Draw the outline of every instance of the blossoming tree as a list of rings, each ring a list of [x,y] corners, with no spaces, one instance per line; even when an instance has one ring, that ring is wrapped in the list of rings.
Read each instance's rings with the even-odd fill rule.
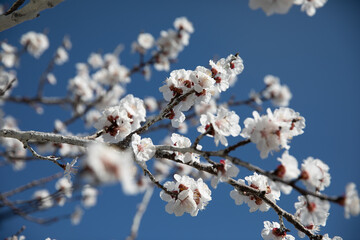
[[[123,195],[144,195],[134,215],[128,239],[137,239],[141,221],[156,187],[160,189],[159,197],[163,202],[163,210],[178,217],[188,214],[194,217],[201,215],[212,202],[214,197],[213,192],[226,185],[232,187],[228,194],[235,205],[247,205],[250,212],[273,212],[277,215],[262,222],[257,234],[266,240],[294,239],[306,237],[310,239],[343,239],[337,236],[328,236],[326,226],[331,204],[344,207],[345,218],[360,215],[360,202],[355,182],[344,186],[344,193],[325,193],[331,184],[330,166],[324,161],[310,156],[302,160],[292,154],[291,141],[306,132],[305,118],[289,105],[293,95],[289,87],[277,77],[269,74],[264,76],[263,87],[256,91],[252,90],[247,97],[235,96],[224,100],[224,95],[237,89],[246,61],[236,52],[210,59],[208,63],[196,65],[189,69],[177,69],[173,67],[181,52],[188,46],[195,29],[187,17],[177,17],[171,29],[161,31],[159,37],[150,32],[141,32],[131,44],[132,52],[139,56],[139,61],[130,67],[124,58],[120,62],[121,45],[111,53],[93,52],[82,62],[75,64],[76,71],[66,84],[57,84],[66,88],[66,94],[59,96],[47,96],[45,89],[65,80],[56,78],[55,69],[69,61],[72,45],[70,38],[65,36],[57,48],[38,82],[34,82],[36,89],[32,96],[16,94],[16,88],[20,88],[22,79],[17,77],[27,54],[39,60],[49,47],[49,35],[31,30],[20,37],[20,45],[5,41],[1,42],[0,62],[0,101],[4,109],[1,113],[0,124],[2,167],[21,172],[25,168],[31,168],[31,160],[40,160],[44,164],[57,168],[61,172],[29,181],[0,193],[0,207],[7,211],[0,217],[6,221],[14,216],[39,224],[55,224],[68,218],[74,226],[80,224],[83,215],[87,210],[96,206],[104,185],[121,184]],[[54,118],[53,131],[42,131],[40,126],[36,126],[36,131],[23,131],[20,124],[27,118],[19,113],[15,116],[7,113],[6,108],[9,104],[24,105],[33,109],[39,114],[47,115],[47,106],[55,106],[61,111],[70,113],[69,118]],[[267,15],[287,13],[293,4],[297,4],[310,16],[314,15],[317,8],[323,7],[327,0],[276,0],[249,0],[250,9],[262,8]],[[141,81],[152,81],[159,93],[148,92],[146,98],[138,97],[136,92],[128,92],[127,88],[133,83],[134,76],[142,76]],[[244,160],[241,154],[253,145],[259,150],[252,158],[271,162],[271,168],[263,168],[260,161]],[[17,2],[0,17],[4,23],[12,21],[5,17],[18,12],[22,1]],[[72,209],[69,213],[56,214],[50,217],[44,213],[53,208]],[[285,209],[282,204],[291,195],[297,198],[293,205],[296,209]],[[19,231],[6,239],[25,239],[24,227],[19,226]],[[166,72],[167,77],[157,82],[152,76],[153,71]],[[25,191],[33,193],[26,200],[16,197]],[[252,115],[244,116],[241,109],[246,107],[252,109]],[[263,111],[265,104],[272,106]],[[71,127],[77,124],[81,130]],[[53,187],[42,188],[46,184]]]

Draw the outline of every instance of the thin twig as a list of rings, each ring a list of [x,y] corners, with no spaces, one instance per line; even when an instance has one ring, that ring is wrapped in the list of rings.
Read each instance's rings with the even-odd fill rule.
[[[134,217],[132,226],[131,227],[131,231],[130,236],[125,239],[130,240],[134,240],[137,238],[138,232],[141,222],[141,220],[147,208],[154,191],[154,187],[148,187],[143,197],[142,201],[138,207],[138,209]]]
[[[5,197],[7,197],[6,198],[11,196],[29,189],[44,184],[60,177],[63,175],[63,172],[60,172],[55,174],[44,178],[38,179],[24,185],[7,192],[1,193],[0,196]]]

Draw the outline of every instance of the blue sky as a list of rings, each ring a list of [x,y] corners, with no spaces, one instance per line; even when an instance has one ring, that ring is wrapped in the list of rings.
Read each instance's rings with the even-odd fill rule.
[[[278,76],[284,84],[288,85],[294,96],[289,105],[306,118],[305,134],[292,139],[290,153],[300,162],[309,156],[319,158],[329,165],[333,183],[324,192],[333,196],[344,193],[345,185],[351,181],[360,186],[359,170],[360,166],[358,151],[360,127],[358,123],[360,112],[358,105],[360,98],[360,53],[360,3],[355,0],[331,0],[311,18],[294,5],[288,14],[268,17],[260,10],[254,11],[248,7],[248,1],[128,1],[90,1],[65,1],[53,9],[43,12],[38,19],[24,23],[0,34],[0,40],[7,39],[9,43],[17,45],[22,34],[31,30],[41,32],[47,30],[51,46],[38,61],[26,54],[22,59],[18,71],[19,85],[12,93],[30,96],[35,94],[37,81],[64,35],[69,35],[73,44],[69,62],[56,68],[54,72],[58,80],[58,86],[46,86],[45,91],[47,96],[65,94],[68,79],[75,75],[75,63],[85,61],[91,52],[100,51],[104,53],[111,52],[120,43],[124,44],[126,50],[120,55],[122,64],[131,67],[139,58],[131,53],[131,44],[142,30],[158,37],[161,30],[171,28],[175,17],[186,16],[194,24],[195,32],[191,37],[190,42],[171,69],[195,69],[197,65],[207,66],[208,60],[217,57],[225,57],[231,53],[239,52],[244,61],[245,69],[234,88],[229,90],[223,97],[227,98],[234,94],[237,99],[246,99],[251,89],[260,90],[263,86],[263,77],[268,74]],[[142,223],[138,239],[259,239],[264,220],[278,221],[277,215],[272,211],[265,213],[248,213],[248,206],[236,206],[229,195],[231,188],[223,183],[212,194],[213,199],[205,210],[196,217],[186,216],[176,217],[165,212],[165,203],[159,197],[160,190],[156,189]],[[86,211],[82,223],[73,227],[67,219],[48,226],[35,225],[16,216],[0,224],[0,237],[4,238],[14,233],[23,225],[27,226],[25,233],[28,239],[44,239],[48,237],[59,239],[124,239],[129,233],[133,216],[142,196],[130,197],[123,195],[120,185],[101,187],[97,206]],[[37,115],[34,110],[26,106],[10,104],[3,107],[6,113],[19,118],[19,127],[23,130],[51,131],[54,119],[66,120],[71,114],[53,107],[45,108],[45,114]],[[37,161],[28,163],[26,169],[20,172],[13,172],[9,166],[0,168],[0,191],[8,190],[34,179],[50,175],[60,169],[48,162]],[[346,239],[356,239],[355,234],[360,222],[360,218],[344,219],[342,207],[332,205],[327,225],[321,233],[327,233],[331,236],[339,235]],[[131,82],[126,91],[140,97],[152,95],[161,98],[158,88],[170,73],[153,71],[151,82],[144,81],[140,75],[134,75]],[[248,145],[235,152],[236,156],[269,170],[277,166],[276,158],[282,153],[277,153],[262,161],[254,145]],[[291,213],[295,211],[293,203],[297,196],[293,194],[281,198],[279,205]],[[40,213],[38,217],[69,213],[77,203],[70,203],[67,207],[55,209],[49,212]],[[252,109],[245,107],[234,108],[240,117],[241,127],[244,119],[251,115]],[[69,129],[74,132],[83,127],[78,121]],[[153,136],[157,143],[164,137],[165,133],[161,132]],[[203,145],[210,149],[214,147],[214,142],[205,140]],[[243,178],[249,173],[241,168],[239,177]],[[191,128],[188,137],[196,137],[196,130]],[[30,197],[33,191],[29,191],[19,197]],[[298,235],[287,223],[294,236]],[[273,106],[265,103],[264,108]],[[54,189],[53,183],[47,186]]]

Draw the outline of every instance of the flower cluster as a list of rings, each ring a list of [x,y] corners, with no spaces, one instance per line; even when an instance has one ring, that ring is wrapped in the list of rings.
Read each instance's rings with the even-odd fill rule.
[[[30,31],[22,36],[20,42],[26,49],[30,54],[36,58],[38,58],[42,55],[44,51],[48,49],[49,45],[49,41],[46,35],[41,33],[35,33],[37,32]]]
[[[280,83],[280,79],[277,77],[271,75],[267,75],[264,79],[264,83],[266,84],[266,88],[263,93],[263,96],[267,99],[271,99],[272,102],[275,106],[284,107],[288,106],[290,101],[292,97],[292,95],[289,89],[286,85],[281,85]]]
[[[0,46],[1,46],[0,56],[0,60],[3,65],[8,68],[12,68],[13,67],[18,63],[17,48],[7,43],[3,42],[2,42]]]
[[[206,114],[201,115],[200,121],[201,125],[197,129],[201,134],[206,132],[208,136],[214,137],[215,144],[218,146],[219,141],[225,146],[229,145],[226,137],[231,135],[235,137],[239,135],[241,130],[239,123],[240,118],[234,111],[230,111],[222,106],[218,108],[216,116],[209,112]]]
[[[170,77],[166,79],[165,85],[159,88],[160,92],[162,92],[165,100],[169,102],[173,99],[182,95],[193,92],[171,110],[171,112],[168,117],[171,121],[173,127],[178,128],[180,124],[185,121],[185,116],[182,112],[190,109],[195,104],[208,103],[211,99],[211,97],[229,88],[230,80],[236,78],[236,76],[242,72],[243,68],[242,59],[237,55],[229,55],[226,59],[222,58],[216,64],[210,60],[211,70],[201,66],[198,66],[194,71],[181,69],[182,70],[175,70],[170,73]]]
[[[211,181],[211,185],[213,188],[217,188],[218,182],[224,182],[228,180],[229,178],[237,176],[240,170],[233,164],[228,160],[220,160],[220,164],[216,167],[218,172],[217,175],[218,176],[214,176]]]
[[[270,200],[275,203],[279,199],[280,195],[280,191],[271,188],[268,181],[268,177],[255,173],[251,176],[245,177],[245,179],[250,187],[257,190],[264,192],[266,197]],[[230,196],[234,199],[237,205],[241,205],[246,202],[250,208],[250,212],[253,212],[259,209],[260,211],[264,212],[269,210],[270,206],[267,204],[259,197],[247,192],[241,192],[236,189],[230,192]],[[245,181],[239,178],[238,183],[245,185]]]
[[[324,6],[327,1],[328,0],[250,0],[249,3],[249,7],[254,10],[260,8],[269,16],[275,13],[280,14],[286,14],[293,5],[293,4],[300,5],[301,5],[301,11],[306,11],[307,15],[311,16],[315,15],[316,11],[316,9]]]
[[[136,167],[134,164],[133,153],[131,149],[121,151],[105,145],[100,143],[95,143],[88,146],[87,154],[84,159],[83,164],[82,176],[86,179],[92,183],[106,183],[121,182],[123,189],[126,194],[133,194],[137,192],[135,177],[136,171]]]
[[[171,139],[172,145],[179,148],[187,148],[191,146],[191,142],[189,138],[185,137],[175,133],[173,133],[170,139]],[[178,152],[174,152],[175,158],[177,160],[179,160],[184,163],[194,162],[198,162],[200,161],[199,157],[200,158],[198,154],[196,154],[188,152],[184,153]],[[202,149],[201,145],[197,145],[197,149],[200,150]]]
[[[66,200],[66,198],[71,198],[73,189],[72,188],[72,183],[68,178],[64,177],[58,180],[55,185],[56,190],[62,194],[58,196],[55,199],[57,203],[59,206],[63,206],[65,204]]]
[[[178,54],[183,50],[184,46],[187,46],[189,43],[190,34],[194,32],[194,29],[191,22],[185,17],[182,17],[175,19],[174,24],[175,30],[171,29],[165,31],[161,31],[160,36],[156,41],[156,45],[159,50],[155,56],[155,62],[154,66],[156,70],[160,71],[164,70],[169,72],[170,66],[170,61],[177,58]]]
[[[12,138],[7,138],[9,139],[0,139],[1,146],[2,145],[5,149],[5,150],[6,155],[5,156],[6,160],[12,164],[14,170],[22,170],[25,166],[25,161],[21,160],[26,156],[26,149],[24,149],[22,142],[16,139]],[[4,129],[19,130],[16,120],[12,116],[8,116],[4,117],[2,111],[0,111],[0,129]]]
[[[140,122],[145,121],[146,114],[146,110],[144,104],[142,100],[130,94],[125,97],[121,99],[118,106],[110,107],[106,108],[103,112],[102,115],[94,125],[98,130],[104,130],[105,134],[102,135],[104,140],[108,142],[116,142],[120,141],[124,138],[130,133],[140,127]]]
[[[272,151],[278,151],[282,148],[289,149],[288,141],[294,137],[303,133],[303,129],[305,126],[305,120],[300,114],[289,108],[279,108],[274,111],[274,113],[269,109],[267,109],[267,115],[260,116],[258,112],[256,111],[253,112],[253,118],[249,118],[245,119],[244,123],[245,127],[240,135],[245,138],[249,138],[252,142],[257,144],[257,148],[260,152],[261,159],[267,158],[269,153]]]
[[[177,216],[182,216],[186,212],[193,216],[197,216],[199,210],[203,210],[208,203],[211,199],[211,191],[200,177],[196,182],[194,179],[187,176],[182,176],[175,174],[174,178],[176,182],[171,181],[165,182],[164,186],[168,191],[172,192],[176,196],[170,195],[164,191],[161,191],[160,195],[161,199],[167,202],[165,209],[169,214],[173,214],[173,213]]]

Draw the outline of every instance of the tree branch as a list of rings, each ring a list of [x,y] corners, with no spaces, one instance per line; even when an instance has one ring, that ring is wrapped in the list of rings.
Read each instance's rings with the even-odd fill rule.
[[[0,137],[14,138],[17,139],[22,142],[28,141],[31,142],[47,142],[60,143],[64,143],[72,145],[80,146],[84,147],[88,144],[92,142],[92,141],[87,139],[83,137],[71,136],[65,136],[58,134],[42,132],[32,131],[21,131],[6,129],[1,129],[0,132]]]
[[[14,7],[15,3],[12,8],[8,10],[7,14],[3,15],[0,15],[0,32],[1,32],[17,25],[23,22],[37,18],[40,14],[41,11],[54,7],[63,1],[64,0],[30,0],[28,4],[27,4],[22,8],[18,10],[17,9],[22,4],[18,4],[19,6]]]

